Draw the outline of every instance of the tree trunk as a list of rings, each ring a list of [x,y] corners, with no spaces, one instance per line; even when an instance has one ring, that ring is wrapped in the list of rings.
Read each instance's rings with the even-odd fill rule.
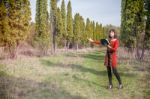
[[[140,60],[140,52],[139,43],[139,39],[135,40],[137,41],[136,44],[136,56],[137,60]]]
[[[68,41],[67,44],[67,49],[71,48],[70,47],[70,41]]]
[[[136,57],[139,61],[140,57],[139,48],[137,45],[136,50]]]
[[[64,45],[64,49],[67,50],[67,40],[63,41],[65,42]]]
[[[142,47],[142,53],[140,57],[140,60],[143,60],[146,47],[146,34],[144,34],[143,44],[142,42],[143,46]]]
[[[8,58],[13,59],[17,58],[17,53],[16,55],[17,51],[17,47],[10,45],[8,46],[6,47],[8,47],[8,51],[9,55]]]
[[[76,45],[76,49],[78,52],[78,44],[79,44],[77,40]]]
[[[52,54],[56,53],[55,52],[56,46],[56,30],[55,23],[53,21],[51,26],[52,34]]]
[[[143,60],[144,59],[145,47],[143,44],[142,53],[140,59],[141,60]]]

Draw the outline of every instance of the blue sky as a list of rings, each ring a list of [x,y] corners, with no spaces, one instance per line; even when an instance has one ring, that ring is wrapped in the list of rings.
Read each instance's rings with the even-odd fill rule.
[[[103,24],[104,25],[110,24],[118,26],[120,26],[121,16],[121,0],[71,0],[72,5],[72,9],[73,15],[76,13],[80,13],[80,15],[82,15],[86,20],[86,18],[90,18],[90,19]],[[36,4],[36,0],[30,0],[31,4],[32,20],[33,22],[35,19]],[[61,0],[58,1],[58,6],[60,6],[61,2]],[[68,1],[69,0],[65,0],[67,6]]]

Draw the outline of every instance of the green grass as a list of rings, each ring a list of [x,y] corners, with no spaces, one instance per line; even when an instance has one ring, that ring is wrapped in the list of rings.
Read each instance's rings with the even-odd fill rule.
[[[139,63],[130,64],[123,63],[119,63],[118,70],[123,82],[124,88],[120,90],[118,88],[118,83],[114,75],[113,78],[113,82],[114,88],[111,90],[107,89],[108,81],[106,68],[103,64],[104,57],[105,51],[91,51],[93,52],[64,53],[58,55],[46,57],[39,58],[33,57],[27,57],[19,58],[16,60],[10,60],[3,63],[4,70],[1,69],[2,72],[0,72],[1,85],[0,87],[4,87],[4,88],[0,88],[0,92],[3,92],[3,97],[0,95],[0,99],[4,98],[25,99],[145,99],[149,99],[149,89],[147,84],[149,72],[148,69],[143,71],[139,70],[140,66]],[[5,87],[5,92],[3,90]]]

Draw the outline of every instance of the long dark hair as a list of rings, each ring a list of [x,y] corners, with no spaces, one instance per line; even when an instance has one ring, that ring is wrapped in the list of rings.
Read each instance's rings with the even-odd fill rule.
[[[110,33],[113,32],[114,32],[114,38],[117,38],[117,33],[115,29],[110,29],[108,34],[108,38],[111,39]]]

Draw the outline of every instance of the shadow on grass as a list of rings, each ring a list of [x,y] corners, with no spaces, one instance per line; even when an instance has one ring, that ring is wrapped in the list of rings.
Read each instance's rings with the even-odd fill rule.
[[[96,86],[94,85],[99,86],[101,85],[99,84],[94,82],[86,79],[79,78],[79,77],[75,75],[72,77],[76,80],[81,82],[81,81],[91,86],[93,85]]]
[[[68,64],[58,63],[54,63],[48,60],[41,60],[41,63],[46,66],[53,67],[67,68],[73,69],[74,70],[83,72],[87,72],[97,75],[104,75],[102,76],[106,75],[106,71],[101,71],[89,68],[85,67],[81,65],[75,64]]]
[[[54,82],[49,83],[43,82],[37,82],[33,80],[29,80],[22,78],[17,78],[9,75],[2,71],[0,71],[0,99],[31,99],[84,99],[86,98],[78,95],[73,95],[69,92],[64,89],[59,85]]]
[[[43,60],[40,60],[42,64],[43,65],[51,67],[55,67],[66,68],[71,68],[71,69],[83,72],[88,72],[94,74],[98,76],[107,76],[107,72],[106,69],[102,71],[94,69],[95,68],[90,68],[77,64],[65,64],[58,62],[60,63],[54,63],[48,60],[41,59]],[[129,77],[133,77],[137,76],[137,74],[131,73],[126,73],[126,71],[121,70],[123,71],[119,72],[121,76]]]
[[[79,54],[80,57],[91,59],[101,61],[103,62],[104,60],[104,55],[99,55],[103,52],[100,52],[96,51],[96,52],[88,54]]]
[[[79,53],[76,54],[72,53],[68,53],[64,55],[67,57],[71,57],[69,58],[73,57],[77,57],[78,56],[84,58],[96,60],[101,61],[101,60],[104,61],[104,55],[99,55],[105,52],[103,51],[101,52],[97,51],[93,53],[90,52],[89,54]]]
[[[13,98],[9,96],[8,91],[7,93],[8,88],[6,88],[10,85],[4,80],[7,79],[8,75],[3,71],[2,72],[0,68],[0,99],[9,99]]]
[[[144,91],[145,95],[144,99],[150,99],[150,65],[146,67],[146,69],[148,73],[145,77],[145,82],[146,80],[145,84],[146,82],[146,87]]]

